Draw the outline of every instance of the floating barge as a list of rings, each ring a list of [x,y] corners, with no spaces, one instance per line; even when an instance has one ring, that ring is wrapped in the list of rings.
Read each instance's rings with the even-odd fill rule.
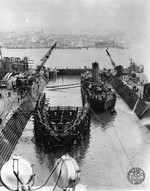
[[[35,140],[36,140],[38,144],[46,145],[46,147],[51,148],[58,146],[71,145],[83,139],[88,131],[89,131],[90,121],[90,114],[89,105],[85,95],[83,107],[62,106],[50,107],[46,104],[46,98],[45,94],[41,94],[37,102],[34,113],[34,124]]]

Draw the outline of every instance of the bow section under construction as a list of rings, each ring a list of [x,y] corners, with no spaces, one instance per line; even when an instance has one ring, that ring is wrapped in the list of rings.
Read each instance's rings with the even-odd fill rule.
[[[90,123],[90,119],[89,102],[88,104],[87,99],[86,95],[85,95],[83,107],[76,107],[71,105],[67,106],[59,106],[61,105],[53,106],[49,106],[46,101],[46,95],[42,94],[39,98],[37,102],[34,114],[34,125],[35,139],[38,144],[42,144],[43,145],[48,146],[48,148],[52,148],[56,146],[72,145],[82,140],[85,136],[89,130]]]

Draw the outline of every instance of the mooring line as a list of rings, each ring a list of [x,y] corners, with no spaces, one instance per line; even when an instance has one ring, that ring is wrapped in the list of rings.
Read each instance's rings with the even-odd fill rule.
[[[112,125],[113,129],[121,146],[130,164],[133,169],[135,167],[132,163],[125,149],[125,148],[122,143],[116,130],[113,124]],[[110,120],[110,116],[107,109],[106,110],[107,114]],[[143,184],[141,184],[141,185],[145,191],[146,191],[146,190]]]
[[[133,168],[134,167],[125,149],[122,143],[116,130],[113,124],[112,125],[113,129],[117,137],[120,144],[121,145],[124,152],[128,160],[132,167]],[[106,107],[106,111],[109,118],[110,120],[110,116]]]

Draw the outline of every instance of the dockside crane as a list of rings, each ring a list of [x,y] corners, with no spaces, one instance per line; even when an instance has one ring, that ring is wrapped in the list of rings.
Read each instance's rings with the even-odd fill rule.
[[[119,65],[117,66],[111,56],[107,48],[106,51],[106,52],[109,58],[114,69],[115,70],[117,71],[117,74],[115,75],[120,76],[122,73],[123,75],[123,66]]]
[[[49,56],[50,56],[52,52],[56,47],[57,42],[54,43],[54,44],[48,51],[41,59],[40,61],[41,61],[40,65],[37,65],[36,70],[35,71],[39,72],[42,68],[42,66],[43,68],[45,64],[49,58]]]
[[[49,58],[51,54],[54,49],[55,47],[56,49],[56,41],[53,45],[41,59],[40,61],[42,62],[40,64],[36,66],[36,68],[31,70],[27,75],[19,77],[17,77],[16,82],[16,87],[17,89],[23,91],[21,90],[25,91],[26,89],[30,89],[33,83],[33,81],[37,81],[35,82],[39,81],[37,79],[37,77],[41,76],[43,77],[46,82],[47,80],[46,76],[45,78],[46,74],[44,72],[43,75],[40,74],[41,70],[42,71],[45,64]]]
[[[116,65],[109,52],[107,48],[106,51],[106,52],[108,56],[110,59],[112,65],[114,69],[116,69]]]

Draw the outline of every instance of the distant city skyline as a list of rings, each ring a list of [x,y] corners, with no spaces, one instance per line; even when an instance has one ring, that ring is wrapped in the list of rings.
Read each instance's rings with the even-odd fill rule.
[[[0,0],[0,31],[19,31],[35,29],[39,30],[42,29],[50,33],[62,34],[66,34],[70,33],[75,34],[86,34],[97,35],[109,33],[124,33],[128,35],[135,36],[138,38],[149,38],[150,28],[150,5],[149,0]]]

